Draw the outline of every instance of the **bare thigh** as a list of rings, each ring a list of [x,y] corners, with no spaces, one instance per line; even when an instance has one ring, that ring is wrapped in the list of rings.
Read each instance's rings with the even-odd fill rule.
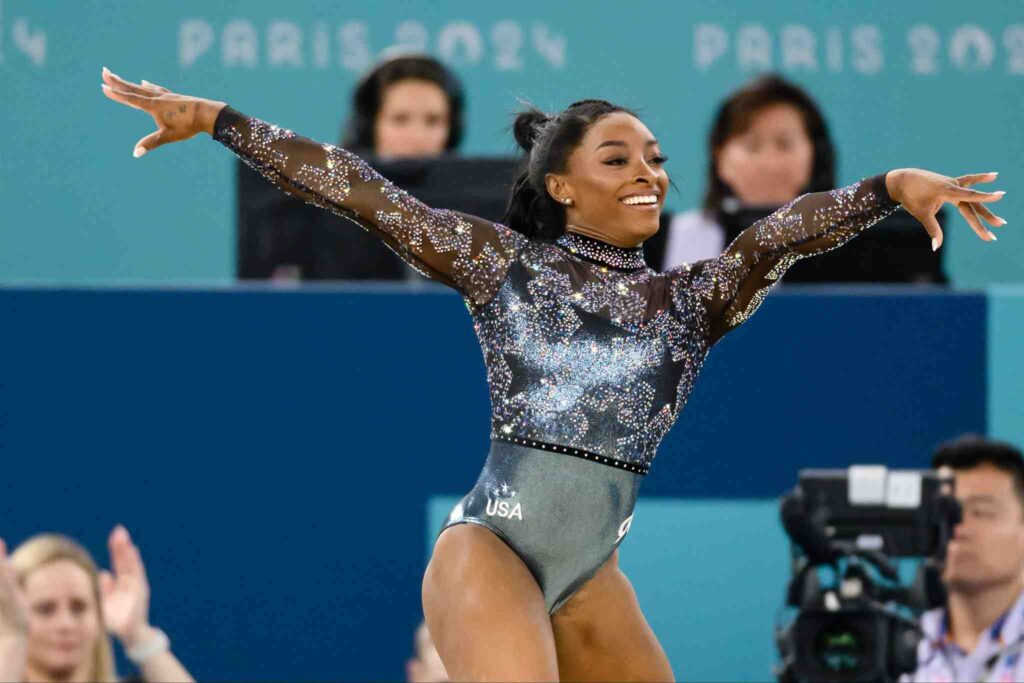
[[[674,681],[674,675],[667,657],[641,611],[635,592],[628,579],[618,566],[618,550],[595,575],[560,609],[551,617],[561,681]]]
[[[550,619],[538,584],[521,559],[497,536],[487,528],[472,524],[460,524],[447,529],[439,536],[423,581],[423,607],[428,628],[451,680],[458,681],[558,681],[558,664]]]

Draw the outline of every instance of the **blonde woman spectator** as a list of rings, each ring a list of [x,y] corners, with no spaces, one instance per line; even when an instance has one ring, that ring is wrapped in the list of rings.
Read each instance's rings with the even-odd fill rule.
[[[119,525],[111,532],[108,543],[113,571],[99,571],[87,550],[71,539],[53,534],[41,534],[26,541],[7,558],[5,544],[0,543],[0,680],[36,683],[94,681],[116,681],[110,633],[120,641],[128,658],[138,667],[142,680],[151,683],[193,681],[192,677],[171,652],[168,637],[148,622],[150,590],[141,556],[125,528]]]

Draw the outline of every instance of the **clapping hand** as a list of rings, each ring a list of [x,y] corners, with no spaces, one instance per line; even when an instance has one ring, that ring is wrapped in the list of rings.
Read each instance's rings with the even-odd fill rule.
[[[149,625],[149,613],[150,589],[144,565],[138,548],[134,545],[128,532],[123,526],[119,525],[109,534],[108,545],[111,563],[111,571],[101,571],[99,577],[103,612],[107,630],[119,638],[127,648],[148,638],[153,628]]]
[[[28,626],[28,609],[23,593],[18,585],[14,570],[9,561],[4,541],[0,538],[0,681],[22,680],[27,654]]]

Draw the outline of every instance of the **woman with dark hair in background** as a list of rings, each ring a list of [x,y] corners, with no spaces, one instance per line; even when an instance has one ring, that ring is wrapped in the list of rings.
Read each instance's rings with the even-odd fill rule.
[[[349,115],[342,132],[342,146],[381,161],[399,161],[409,159],[427,159],[457,152],[463,138],[465,97],[462,86],[455,74],[428,55],[406,54],[385,59],[370,69],[357,83],[352,95]],[[239,239],[239,273],[242,278],[329,280],[404,280],[420,278],[379,240],[363,232],[342,229],[332,220],[296,224],[288,202],[253,210]]]
[[[439,61],[427,55],[411,54],[387,58],[369,70],[358,82],[353,92],[349,117],[341,138],[341,147],[384,161],[429,158],[456,152],[463,139],[464,91],[459,79]],[[380,240],[362,231],[338,230],[334,225],[321,225],[314,237],[314,250],[321,274],[317,279],[418,279],[417,274],[407,266]]]
[[[103,69],[105,95],[151,115],[159,129],[137,142],[135,155],[207,132],[287,191],[353,220],[379,236],[416,268],[462,293],[484,352],[492,403],[491,448],[475,488],[455,506],[436,541],[423,583],[424,617],[452,680],[670,680],[673,669],[641,612],[635,593],[617,563],[617,547],[629,530],[638,489],[660,442],[684,406],[707,352],[721,337],[750,317],[789,264],[839,246],[902,205],[923,223],[937,249],[943,237],[933,215],[945,200],[958,204],[981,239],[994,239],[973,211],[995,226],[1004,224],[983,205],[1003,196],[967,188],[994,179],[994,173],[952,178],[916,169],[898,169],[836,190],[805,195],[743,233],[721,256],[658,274],[644,265],[641,243],[657,231],[668,179],[658,141],[633,113],[601,100],[583,100],[552,116],[533,110],[518,115],[513,129],[526,161],[514,188],[505,225],[446,210],[431,209],[394,186],[348,150],[302,138],[291,131],[239,113],[222,102],[179,95],[159,86],[130,83]],[[391,472],[377,481],[383,505]],[[454,454],[465,444],[449,444]]]
[[[805,91],[776,75],[767,75],[755,79],[732,94],[721,104],[714,118],[708,139],[706,187],[702,208],[673,216],[666,238],[664,268],[720,256],[727,243],[727,225],[739,207],[779,207],[807,192],[821,192],[835,187],[835,150],[824,117],[815,102]]]
[[[454,74],[434,58],[423,55],[404,55],[388,59],[378,64],[360,79],[353,93],[350,115],[342,136],[341,146],[386,159],[435,156],[457,150],[463,138],[464,95],[462,85]]]

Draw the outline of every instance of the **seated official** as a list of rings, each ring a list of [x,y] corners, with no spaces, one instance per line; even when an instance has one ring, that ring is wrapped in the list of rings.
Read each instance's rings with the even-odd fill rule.
[[[925,612],[922,621],[925,636],[918,648],[918,668],[912,675],[901,677],[902,681],[939,682],[1024,681],[1024,500],[1024,460],[1020,450],[1008,444],[972,436],[967,436],[940,446],[933,459],[934,468],[952,468],[955,480],[956,496],[963,508],[963,522],[956,526],[948,548],[942,580],[948,594],[946,607]]]
[[[718,257],[738,235],[782,206],[806,193],[826,191],[835,188],[835,151],[824,116],[815,101],[801,88],[777,76],[767,75],[755,79],[729,96],[718,109],[707,142],[708,167],[703,207],[672,216],[666,228],[645,242],[645,257],[655,270],[666,270],[680,265]],[[794,263],[783,278],[785,283],[858,282],[919,283],[943,283],[947,281],[942,265],[942,252],[935,253],[914,219],[904,212],[897,212],[844,248]],[[940,213],[938,219],[941,225],[946,218]]]
[[[835,187],[835,152],[824,117],[813,99],[797,86],[777,76],[767,75],[753,80],[729,96],[718,109],[708,137],[708,169],[703,207],[674,215],[667,231],[661,270],[666,270],[684,263],[716,258],[725,250],[730,207],[779,207],[807,192],[825,191]]]
[[[350,116],[342,131],[341,146],[377,162],[435,158],[456,153],[464,135],[464,90],[457,76],[437,60],[426,55],[406,54],[384,59],[362,76],[352,95]],[[287,203],[275,203],[268,206],[246,206],[239,209],[255,213],[238,232],[238,275],[241,279],[306,280],[418,280],[419,276],[407,266],[380,240],[349,224],[341,228],[327,223],[295,224]]]

